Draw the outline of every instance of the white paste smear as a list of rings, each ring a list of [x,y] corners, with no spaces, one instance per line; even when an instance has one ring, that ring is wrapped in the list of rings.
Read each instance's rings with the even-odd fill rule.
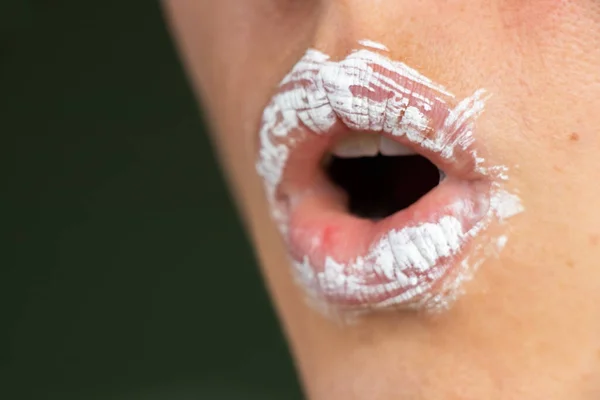
[[[475,170],[500,182],[507,180],[508,167],[486,164],[473,148],[473,125],[484,109],[488,96],[483,88],[458,103],[439,124],[429,118],[432,109],[447,109],[454,96],[444,88],[403,63],[391,60],[377,51],[388,51],[385,46],[367,39],[359,42],[365,48],[356,50],[340,61],[331,61],[326,54],[310,48],[280,84],[281,89],[264,110],[260,136],[261,146],[257,167],[258,174],[262,176],[275,219],[283,235],[287,236],[288,214],[277,202],[276,194],[290,151],[296,140],[291,133],[300,128],[307,128],[316,134],[325,134],[340,120],[351,129],[379,131],[404,138],[451,161],[457,151],[468,152],[475,161]],[[462,282],[468,279],[491,251],[486,247],[471,251],[471,259],[464,259],[458,273],[443,282],[436,294],[426,294],[433,284],[437,284],[446,268],[439,265],[459,252],[465,241],[482,232],[494,220],[500,222],[523,211],[518,195],[509,192],[498,182],[493,185],[488,214],[473,228],[464,233],[460,221],[453,217],[443,216],[436,222],[391,231],[370,249],[369,253],[348,264],[342,264],[328,256],[323,271],[317,271],[306,255],[303,260],[293,262],[297,279],[321,309],[329,307],[320,300],[323,296],[364,299],[369,308],[387,308],[395,306],[435,309],[444,309],[459,295]],[[415,82],[427,88],[435,96],[426,96],[412,89]],[[496,253],[506,244],[507,236],[489,242],[497,245]],[[368,277],[386,277],[386,282],[373,284]],[[374,92],[391,93],[383,99],[368,95]],[[415,271],[427,275],[428,279],[416,279]],[[404,79],[391,79],[392,74]],[[437,125],[432,133],[431,125]],[[459,131],[459,135],[448,134]]]

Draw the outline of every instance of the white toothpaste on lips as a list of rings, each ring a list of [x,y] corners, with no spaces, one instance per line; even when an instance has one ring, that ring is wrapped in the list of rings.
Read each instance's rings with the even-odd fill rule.
[[[458,254],[466,240],[484,231],[492,220],[501,221],[524,210],[518,196],[504,189],[508,170],[506,166],[488,165],[473,147],[473,124],[483,111],[488,94],[482,88],[458,103],[447,90],[401,62],[391,60],[379,52],[387,50],[386,46],[365,39],[359,43],[362,47],[340,61],[331,61],[328,55],[310,48],[280,84],[280,89],[265,109],[259,134],[261,146],[256,170],[264,181],[268,199],[281,232],[287,238],[289,212],[278,202],[276,194],[291,150],[297,140],[292,133],[302,127],[316,134],[326,134],[339,120],[353,130],[376,131],[403,137],[429,151],[434,152],[451,161],[457,151],[468,153],[474,161],[476,171],[493,180],[488,212],[475,226],[465,232],[460,221],[452,216],[443,216],[436,221],[391,231],[371,247],[368,253],[348,263],[342,263],[328,256],[322,268],[315,268],[308,256],[293,261],[297,279],[321,308],[328,308],[323,299],[341,297],[364,298],[368,308],[410,307],[434,309],[446,308],[460,291],[460,283],[469,277],[490,251],[484,247],[470,251],[471,265],[464,265],[448,282],[438,282],[444,271],[439,266],[441,262]],[[431,131],[431,110],[449,109],[443,121],[437,121],[435,131]],[[427,89],[429,96],[414,90],[415,83]],[[434,283],[440,287],[436,294],[427,294]],[[384,277],[375,284],[368,279],[373,276]],[[428,279],[417,279],[414,275],[415,270]],[[487,241],[504,245],[506,235],[501,240]],[[448,106],[450,100],[457,104],[453,109]],[[458,135],[447,134],[457,131]],[[376,95],[385,92],[386,96]]]

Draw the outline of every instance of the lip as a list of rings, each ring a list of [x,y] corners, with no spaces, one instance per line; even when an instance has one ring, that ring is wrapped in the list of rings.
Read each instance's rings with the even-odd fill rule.
[[[381,47],[376,52],[365,48],[355,51],[343,60],[335,62],[316,50],[309,50],[284,79],[263,114],[257,170],[264,180],[267,194],[276,221],[285,240],[297,280],[313,300],[328,309],[355,311],[388,308],[445,308],[456,295],[458,285],[468,271],[463,264],[473,250],[475,238],[490,222],[493,217],[505,217],[520,212],[518,201],[513,201],[513,210],[500,215],[498,198],[507,198],[501,188],[506,176],[506,167],[487,165],[481,154],[480,145],[474,134],[476,120],[483,111],[487,95],[482,89],[460,102],[446,90],[404,64],[393,61],[380,53]],[[411,206],[378,222],[353,216],[346,211],[344,193],[327,180],[323,171],[322,160],[334,143],[346,134],[358,131],[386,136],[411,148],[438,166],[448,176],[445,180]]]

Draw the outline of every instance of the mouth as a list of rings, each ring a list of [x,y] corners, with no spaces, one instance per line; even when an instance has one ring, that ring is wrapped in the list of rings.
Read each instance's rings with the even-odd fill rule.
[[[374,309],[403,308],[430,309],[448,306],[466,272],[465,264],[477,236],[498,213],[498,193],[506,168],[486,165],[473,133],[476,120],[482,112],[486,97],[482,90],[459,102],[443,88],[401,63],[392,61],[379,53],[364,49],[351,53],[345,60],[333,62],[324,54],[311,49],[283,81],[264,113],[260,134],[260,150],[257,168],[263,179],[275,219],[285,240],[297,280],[311,298],[327,309],[354,311]]]
[[[324,158],[322,168],[329,182],[343,192],[345,208],[350,215],[376,222],[386,218],[411,206],[445,180],[447,176],[444,172],[429,160],[407,147],[385,136],[365,133],[350,133],[345,137],[341,138]]]

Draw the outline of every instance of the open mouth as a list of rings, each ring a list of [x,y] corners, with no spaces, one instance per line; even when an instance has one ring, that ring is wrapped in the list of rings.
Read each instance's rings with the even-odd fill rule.
[[[485,101],[482,90],[458,103],[447,91],[403,64],[392,61],[378,53],[363,49],[352,53],[344,60],[334,62],[318,51],[309,50],[283,81],[264,113],[260,133],[260,148],[257,170],[263,179],[274,217],[286,242],[297,280],[309,295],[327,307],[342,310],[401,308],[429,308],[448,305],[464,270],[458,267],[468,254],[473,239],[494,212],[497,201],[492,201],[497,191],[496,179],[484,164],[473,134],[475,121],[482,112]]]
[[[290,154],[282,181],[277,190],[276,201],[285,209],[288,219],[284,229],[290,254],[296,265],[299,280],[311,289],[312,295],[339,309],[380,308],[390,304],[407,307],[422,303],[440,291],[444,283],[457,271],[453,268],[468,248],[471,238],[469,233],[486,214],[489,208],[489,182],[482,177],[466,178],[461,175],[465,173],[452,164],[446,166],[447,174],[429,158],[387,136],[374,132],[356,132],[342,128],[343,133],[333,135],[329,138],[318,137],[306,141]],[[320,147],[312,156],[308,147]],[[380,142],[388,143],[382,153]]]
[[[445,177],[445,173],[429,160],[410,149],[384,136],[358,133],[349,135],[338,142],[324,160],[323,166],[325,173],[332,183],[344,191],[347,199],[347,207],[349,214],[375,221],[383,219],[409,207],[437,186]]]

